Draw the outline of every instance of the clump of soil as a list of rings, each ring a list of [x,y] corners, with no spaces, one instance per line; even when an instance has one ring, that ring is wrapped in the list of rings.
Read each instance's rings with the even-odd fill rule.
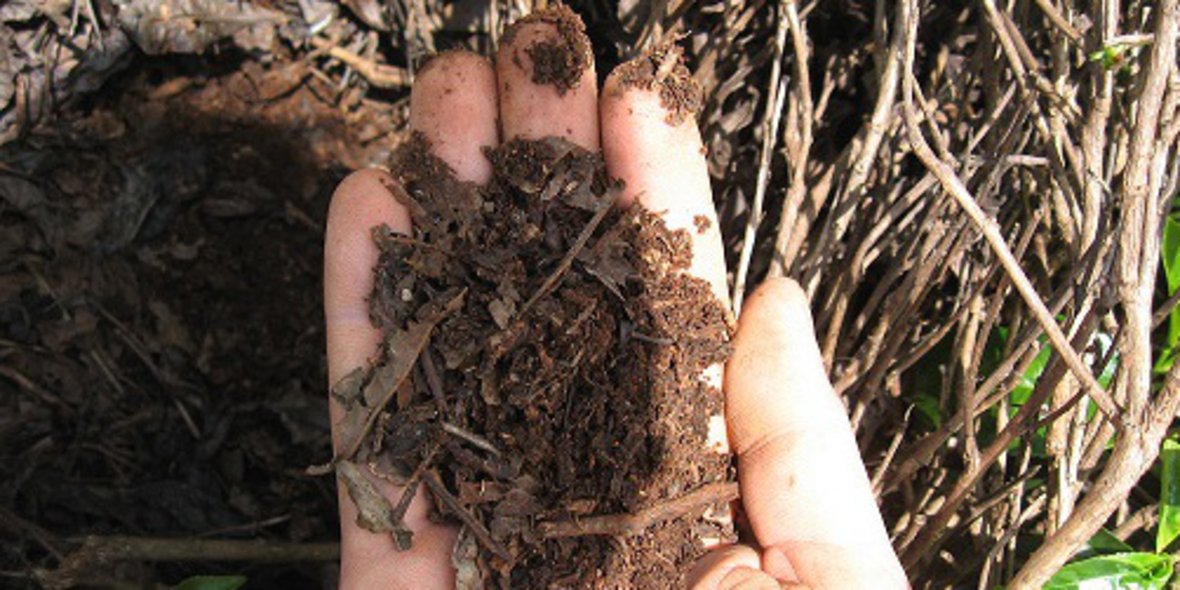
[[[520,27],[533,23],[544,23],[553,25],[556,29],[556,37],[535,42],[524,50],[532,61],[532,81],[539,85],[552,84],[560,96],[578,86],[586,69],[591,65],[593,58],[592,49],[583,20],[566,5],[559,2],[547,9],[532,13],[520,19],[506,31],[502,43],[510,45]],[[515,54],[512,59],[519,66],[524,66]]]
[[[418,134],[398,151],[392,171],[402,184],[391,188],[413,214],[414,237],[400,236],[380,227],[373,234],[382,252],[370,305],[373,320],[387,334],[383,358],[369,371],[349,376],[336,392],[350,405],[351,424],[372,424],[370,431],[345,428],[345,459],[413,488],[421,483],[433,490],[439,516],[463,524],[455,559],[463,589],[494,581],[512,588],[589,587],[668,587],[704,552],[704,539],[725,540],[733,536],[725,513],[735,491],[729,457],[708,449],[708,422],[723,411],[721,394],[702,377],[706,369],[727,359],[732,321],[705,282],[682,272],[691,262],[690,237],[686,231],[670,232],[656,215],[637,206],[623,212],[612,204],[621,187],[606,175],[601,157],[560,138],[511,142],[487,153],[496,171],[487,188],[457,181],[448,166],[430,154],[426,140]],[[404,547],[412,541],[400,526],[400,505],[376,514],[362,506],[362,526],[396,533]]]
[[[683,49],[673,42],[669,41],[619,66],[615,71],[622,88],[640,88],[646,90],[657,90],[660,96],[662,105],[667,112],[666,122],[671,125],[678,125],[687,118],[696,114],[703,105],[703,91],[700,83],[695,80],[683,59]]]

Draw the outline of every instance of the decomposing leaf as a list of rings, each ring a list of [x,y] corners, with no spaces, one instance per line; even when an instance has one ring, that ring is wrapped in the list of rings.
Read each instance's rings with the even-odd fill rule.
[[[350,497],[357,508],[356,523],[361,527],[373,533],[389,533],[393,535],[397,547],[404,551],[411,547],[413,534],[400,519],[395,517],[393,506],[387,497],[381,493],[363,469],[355,463],[345,460],[337,463],[337,472],[343,481]]]
[[[505,330],[516,312],[516,307],[514,303],[498,299],[489,303],[488,310],[498,327]]]
[[[222,39],[234,37],[236,42],[245,49],[266,49],[266,39],[274,37],[274,29],[284,18],[282,14],[252,3],[225,2],[220,0],[136,0],[123,4],[118,13],[118,23],[144,52],[151,54],[180,53],[199,53]]]
[[[358,404],[361,398],[360,393],[360,389],[364,381],[365,375],[365,369],[358,367],[341,378],[331,389],[331,396],[346,409],[350,409]]]
[[[469,527],[465,526],[461,529],[452,554],[452,563],[455,568],[456,578],[456,590],[483,590],[483,576],[480,571],[477,559],[479,546]]]
[[[385,9],[384,3],[374,0],[343,0],[343,4],[354,14],[367,25],[377,30],[386,32],[391,30],[391,24]]]
[[[462,306],[466,291],[460,291],[439,308],[427,313],[426,317],[410,323],[409,327],[392,335],[387,344],[389,355],[387,362],[375,368],[371,380],[362,393],[364,404],[356,404],[346,411],[345,417],[338,425],[343,443],[341,456],[347,458],[354,456],[366,434],[410,372],[429,339],[432,330],[442,319]]]

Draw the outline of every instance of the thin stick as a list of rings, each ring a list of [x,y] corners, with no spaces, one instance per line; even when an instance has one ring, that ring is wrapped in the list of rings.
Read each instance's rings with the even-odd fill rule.
[[[870,481],[871,488],[875,496],[879,497],[882,492],[881,485],[885,474],[888,470],[892,462],[908,428],[912,408],[906,411],[904,418],[897,432],[893,438],[881,462],[875,470]]]
[[[539,300],[550,292],[558,283],[572,264],[577,255],[582,251],[593,233],[613,207],[616,195],[612,195],[607,201],[599,204],[599,209],[583,229],[569,250],[560,262],[558,266],[520,310],[516,317],[523,318]]]
[[[763,134],[754,197],[749,218],[747,221],[732,294],[733,308],[736,314],[740,314],[749,268],[756,239],[757,230],[762,220],[765,196],[770,175],[770,165],[777,142],[778,131],[785,102],[785,81],[782,76],[782,64],[786,35],[790,24],[780,3],[777,27],[774,42],[775,51],[771,67],[771,76],[766,109],[763,116],[762,126]]]
[[[505,561],[511,563],[515,561],[513,557],[504,546],[492,538],[486,527],[475,518],[445,487],[433,471],[427,471],[422,478],[436,498],[442,502],[452,512],[468,527],[482,545],[491,552]]]
[[[258,540],[188,539],[113,536],[109,537],[90,536],[84,538],[77,553],[85,552],[100,562],[129,561],[156,561],[179,562],[229,561],[263,563],[285,563],[334,561],[339,559],[339,543],[288,543]]]
[[[407,481],[406,485],[398,502],[391,511],[392,521],[398,523],[404,523],[404,519],[409,507],[419,488],[424,474],[431,464],[440,447],[436,441],[429,449],[423,459]],[[409,550],[412,546],[409,541],[409,536],[394,534],[393,539],[401,551]]]
[[[705,485],[699,489],[679,497],[650,506],[634,513],[614,514],[571,520],[539,523],[538,530],[544,538],[557,538],[587,536],[622,536],[640,533],[654,525],[671,520],[689,513],[696,509],[718,503],[733,501],[739,496],[738,484],[734,482],[724,482]]]
[[[1010,278],[1013,285],[1029,307],[1035,319],[1067,366],[1081,382],[1087,393],[1105,415],[1117,422],[1122,410],[1096,380],[1076,351],[1069,344],[1069,340],[1055,320],[1009,248],[997,224],[979,205],[953,169],[934,154],[922,134],[913,102],[914,90],[913,75],[903,75],[903,112],[909,138],[914,152],[968,216],[982,234]],[[912,70],[917,15],[910,14],[914,21],[904,32],[910,40],[904,48],[905,72]]]
[[[794,231],[799,218],[799,212],[808,193],[806,179],[813,139],[814,111],[810,73],[808,64],[809,54],[807,33],[798,14],[795,2],[784,2],[784,12],[790,28],[793,50],[795,54],[794,65],[795,82],[792,109],[793,119],[797,124],[785,138],[787,153],[791,163],[788,185],[782,211],[779,236],[783,236],[784,247],[798,238],[794,236],[782,235],[782,231]],[[781,271],[785,275],[788,261],[784,258],[776,237],[776,252],[780,259]]]
[[[440,376],[436,366],[429,345],[420,354],[419,360],[429,388],[435,401],[441,416],[449,416],[449,410],[445,398],[445,390]]]
[[[331,57],[352,68],[368,81],[372,86],[383,89],[402,88],[410,85],[410,76],[406,70],[386,64],[378,63],[360,56],[319,37],[311,37],[311,43],[316,49],[324,51]]]
[[[493,444],[485,438],[454,425],[444,421],[441,425],[442,430],[446,433],[466,441],[481,449],[498,456],[502,454],[500,450]]]
[[[228,562],[273,563],[324,562],[338,561],[340,554],[340,543],[320,543],[302,544],[247,540],[182,539],[114,536],[106,537],[91,536],[75,541],[81,546],[65,558],[57,569],[37,572],[36,577],[44,588],[73,588],[86,581],[93,569],[115,563],[133,561],[168,562]]]
[[[0,506],[0,525],[16,534],[26,534],[30,537],[55,558],[59,560],[63,559],[63,542],[56,535],[34,523],[24,519]]]
[[[406,350],[400,350],[391,355],[389,363],[377,369],[374,379],[365,390],[375,387],[374,383],[381,377],[383,371],[387,373],[383,391],[377,391],[375,400],[367,400],[371,405],[367,407],[360,404],[347,410],[343,432],[342,452],[333,457],[332,465],[339,460],[353,457],[402,383],[409,375],[415,362],[426,345],[434,327],[446,317],[462,306],[467,292],[466,288],[444,305],[446,306],[431,317],[415,321],[411,326]]]
[[[1035,0],[1035,4],[1044,12],[1049,21],[1062,31],[1072,42],[1077,43],[1081,41],[1082,37],[1080,32],[1068,22],[1064,16],[1047,0]]]

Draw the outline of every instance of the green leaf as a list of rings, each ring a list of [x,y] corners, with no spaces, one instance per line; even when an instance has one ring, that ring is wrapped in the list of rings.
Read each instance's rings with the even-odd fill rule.
[[[1160,260],[1167,287],[1166,296],[1172,296],[1180,286],[1180,223],[1173,216],[1166,217],[1161,244]],[[1180,344],[1180,307],[1176,307],[1169,315],[1167,332],[1160,351],[1155,360],[1153,367],[1153,372],[1157,377],[1161,377],[1169,371],[1175,360],[1177,349]]]
[[[1168,438],[1164,443],[1161,451],[1162,473],[1162,482],[1159,500],[1159,522],[1156,540],[1156,552],[1162,552],[1180,536],[1180,443]]]
[[[1180,222],[1170,216],[1166,219],[1161,244],[1161,261],[1167,285],[1167,296],[1174,294],[1180,286]],[[1169,324],[1165,349],[1174,349],[1180,341],[1180,307],[1172,311],[1169,317]]]
[[[1046,344],[1038,353],[1025,372],[1021,377],[1019,382],[1010,395],[1010,399],[1013,404],[1018,406],[1023,404],[1027,401],[1035,387],[1037,381],[1043,372],[1052,353],[1052,347]]]
[[[1135,553],[1123,553],[1086,559],[1069,564],[1059,570],[1045,586],[1044,590],[1164,590],[1173,572],[1174,560],[1170,555],[1158,555],[1153,553],[1137,552]]]
[[[1161,245],[1161,260],[1170,296],[1180,285],[1180,222],[1170,216],[1166,220]]]
[[[174,590],[237,590],[243,586],[248,579],[244,576],[235,575],[217,576],[208,575],[204,576],[197,576],[191,577],[181,582],[172,589]]]
[[[1127,553],[1135,551],[1132,547],[1118,538],[1106,528],[1101,528],[1087,543],[1086,547],[1079,553],[1079,557],[1086,558],[1118,553]]]
[[[927,394],[920,394],[914,400],[914,408],[932,424],[933,428],[937,429],[941,423],[941,414],[939,401],[937,397]]]

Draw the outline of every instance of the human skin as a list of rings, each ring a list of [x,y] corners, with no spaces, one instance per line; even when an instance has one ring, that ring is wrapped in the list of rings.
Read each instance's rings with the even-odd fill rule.
[[[711,550],[689,573],[689,586],[699,590],[781,588],[906,588],[904,574],[891,547],[842,405],[825,377],[805,296],[795,283],[782,279],[765,282],[748,300],[741,315],[733,356],[724,370],[725,416],[731,449],[737,456],[742,505],[753,530],[756,546],[734,545]],[[624,205],[638,202],[662,216],[670,229],[687,229],[694,240],[694,259],[688,272],[710,283],[719,299],[727,303],[725,264],[699,131],[691,118],[670,126],[656,92],[622,86],[612,74],[599,95],[594,68],[587,69],[578,87],[560,95],[552,85],[534,85],[526,47],[557,32],[550,24],[534,23],[520,27],[511,44],[501,47],[494,66],[483,57],[460,51],[437,56],[419,75],[412,89],[410,127],[428,137],[434,153],[449,164],[460,179],[485,184],[492,174],[482,149],[508,139],[562,136],[590,150],[602,150],[609,174],[625,181]],[[332,197],[326,234],[324,295],[330,383],[368,362],[380,345],[381,333],[370,324],[367,301],[378,256],[369,228],[383,223],[400,232],[410,233],[410,216],[385,187],[395,181],[382,171],[364,170],[346,177]],[[452,589],[455,581],[450,556],[458,529],[428,520],[430,498],[419,491],[404,519],[415,535],[412,549],[398,552],[389,535],[372,534],[357,526],[354,504],[341,489],[341,589]],[[343,414],[335,401],[330,401],[335,445],[339,444],[337,424]],[[707,232],[698,233],[692,221],[700,215],[710,219]],[[385,483],[384,491],[395,500],[400,490]]]

